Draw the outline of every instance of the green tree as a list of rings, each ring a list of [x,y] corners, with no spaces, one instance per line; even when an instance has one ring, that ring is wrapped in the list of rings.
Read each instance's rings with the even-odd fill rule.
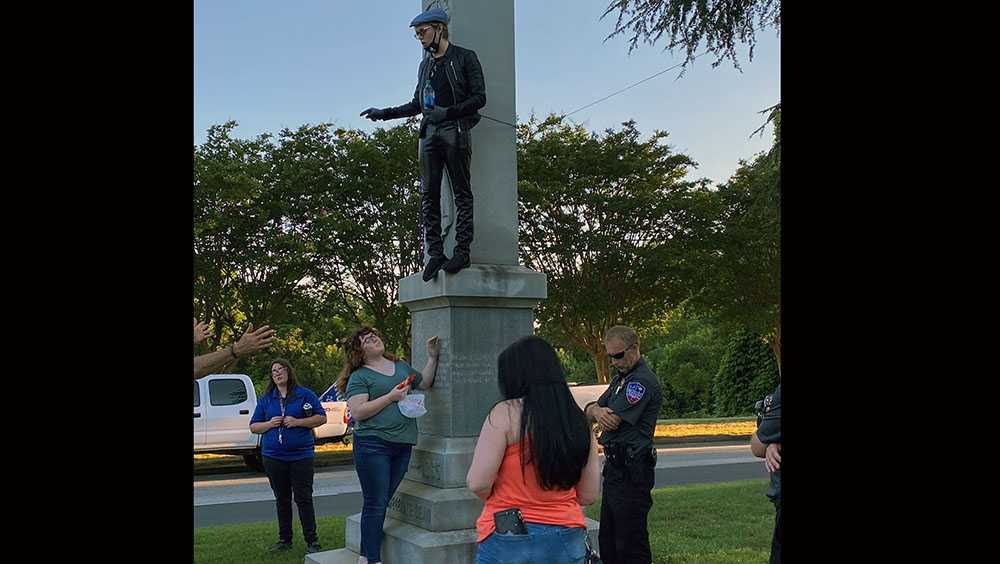
[[[713,379],[717,373],[726,350],[731,331],[706,318],[690,316],[681,312],[672,316],[668,322],[668,332],[662,340],[662,345],[645,355],[647,362],[653,369],[664,387],[668,384],[674,392],[677,416],[706,416],[711,412]]]
[[[300,291],[300,284],[310,271],[309,242],[298,227],[300,219],[291,190],[304,188],[300,183],[290,182],[282,176],[280,160],[287,144],[294,144],[296,139],[282,138],[281,145],[276,145],[268,133],[251,140],[235,139],[231,134],[237,123],[229,122],[223,125],[210,127],[205,144],[194,147],[193,214],[194,307],[196,316],[212,321],[214,335],[209,340],[209,346],[214,347],[239,336],[248,325],[258,326],[273,323],[280,308]]]
[[[709,52],[717,57],[712,66],[716,67],[726,59],[730,59],[735,68],[740,69],[736,49],[741,43],[749,46],[749,60],[752,61],[757,32],[772,27],[780,33],[780,0],[613,0],[602,15],[602,19],[617,9],[618,15],[614,30],[606,39],[630,32],[629,52],[636,49],[640,40],[650,45],[654,44],[666,35],[666,50],[683,49],[685,53],[685,66],[695,59],[698,48],[704,40]]]
[[[741,161],[739,169],[728,182],[718,187],[719,216],[716,222],[717,228],[704,241],[710,252],[706,253],[701,288],[689,302],[693,309],[708,313],[722,321],[740,325],[765,337],[777,360],[780,369],[781,352],[780,293],[780,258],[781,194],[780,171],[780,110],[771,113],[775,124],[773,147],[766,153],[760,154],[750,163]]]
[[[210,347],[233,339],[248,323],[272,325],[280,330],[277,341],[262,358],[242,359],[231,370],[245,371],[265,386],[270,359],[281,355],[290,359],[301,381],[320,387],[334,376],[342,362],[341,338],[359,323],[376,325],[400,353],[409,352],[409,318],[398,304],[398,277],[420,269],[417,223],[419,195],[415,188],[415,136],[413,122],[372,135],[340,129],[332,131],[328,123],[282,130],[276,140],[268,133],[253,139],[239,139],[232,135],[236,122],[210,128],[207,141],[194,150],[194,210],[195,316],[212,321],[215,332]]]
[[[346,318],[351,318],[355,324],[373,324],[385,337],[389,347],[406,357],[410,356],[410,321],[408,311],[398,303],[399,279],[422,269],[420,238],[420,202],[416,123],[413,119],[390,129],[377,128],[373,134],[358,130],[338,129],[330,143],[330,167],[334,172],[332,184],[320,192],[316,208],[322,212],[309,234],[323,258],[316,273],[317,299],[339,304]]]
[[[601,136],[564,122],[562,118],[551,116],[540,123],[533,118],[518,127],[519,244],[522,264],[547,274],[548,297],[537,310],[542,335],[562,346],[573,346],[587,352],[593,360],[598,382],[607,384],[609,368],[602,335],[612,326],[621,322],[639,329],[679,303],[691,290],[691,257],[704,252],[700,243],[711,226],[714,200],[705,183],[683,180],[694,163],[688,156],[674,153],[664,142],[668,133],[658,131],[643,141],[634,122],[625,122],[620,130],[609,129]]]

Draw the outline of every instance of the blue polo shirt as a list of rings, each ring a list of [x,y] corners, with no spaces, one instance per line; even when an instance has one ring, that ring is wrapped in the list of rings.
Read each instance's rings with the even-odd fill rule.
[[[283,427],[275,427],[264,433],[261,440],[262,455],[285,461],[296,461],[314,456],[315,436],[312,428],[298,427],[289,428]],[[284,415],[301,419],[319,414],[325,414],[319,399],[313,391],[301,386],[295,386],[284,400]],[[282,415],[282,401],[279,390],[275,387],[270,394],[265,394],[260,397],[250,423],[268,422],[273,417]]]

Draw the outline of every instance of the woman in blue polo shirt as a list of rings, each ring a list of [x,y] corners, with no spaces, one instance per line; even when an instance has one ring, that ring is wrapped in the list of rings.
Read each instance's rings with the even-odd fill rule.
[[[387,351],[379,333],[370,327],[362,327],[347,340],[345,348],[346,363],[336,383],[340,396],[347,398],[349,408],[356,422],[353,453],[363,495],[363,507],[361,515],[361,535],[359,564],[373,564],[381,562],[380,553],[387,505],[402,480],[409,463],[412,447],[417,441],[417,421],[402,415],[398,405],[411,388],[425,390],[430,388],[434,381],[439,351],[439,342],[436,336],[427,340],[428,361],[420,373]]]
[[[286,359],[275,359],[271,367],[271,380],[265,392],[259,399],[250,423],[250,431],[262,435],[262,453],[265,470],[276,499],[279,529],[279,542],[269,550],[276,552],[290,550],[292,540],[292,497],[297,505],[307,553],[319,552],[321,548],[318,541],[312,496],[314,473],[313,465],[315,440],[312,428],[326,423],[326,415],[316,394],[307,388],[297,385],[292,368]]]

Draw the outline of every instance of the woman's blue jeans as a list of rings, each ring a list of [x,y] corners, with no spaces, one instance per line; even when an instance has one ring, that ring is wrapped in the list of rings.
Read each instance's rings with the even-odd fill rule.
[[[530,523],[526,523],[529,535],[501,534],[493,533],[477,546],[476,564],[583,564],[585,560],[585,528],[568,527]]]
[[[408,467],[412,448],[411,444],[390,442],[374,436],[355,436],[353,450],[355,465],[363,493],[363,506],[360,525],[361,531],[360,554],[368,559],[370,564],[381,562],[380,552],[382,543],[383,527],[387,506],[403,478]]]

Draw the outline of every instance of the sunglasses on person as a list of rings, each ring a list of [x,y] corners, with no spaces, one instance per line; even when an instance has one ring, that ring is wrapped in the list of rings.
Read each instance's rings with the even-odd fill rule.
[[[422,39],[423,36],[429,31],[434,29],[433,26],[428,26],[423,28],[417,29],[415,29],[415,37],[418,39]]]
[[[608,355],[609,357],[616,360],[621,360],[625,355],[627,351],[635,346],[635,344],[631,344],[625,349],[618,353],[611,354],[610,352]]]

